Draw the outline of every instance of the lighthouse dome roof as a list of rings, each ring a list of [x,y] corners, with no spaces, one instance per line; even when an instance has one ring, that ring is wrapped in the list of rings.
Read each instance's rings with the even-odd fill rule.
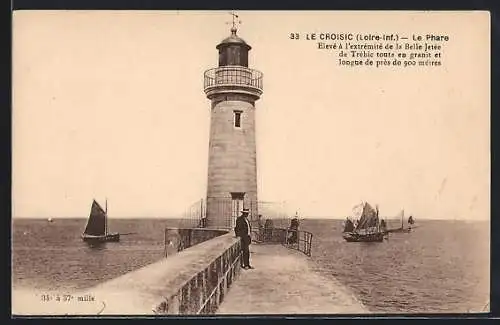
[[[236,34],[236,28],[232,28],[231,31],[231,35],[223,40],[218,46],[217,44],[217,49],[221,48],[219,47],[227,46],[231,44],[239,44],[245,47],[249,50],[251,47],[240,37]]]

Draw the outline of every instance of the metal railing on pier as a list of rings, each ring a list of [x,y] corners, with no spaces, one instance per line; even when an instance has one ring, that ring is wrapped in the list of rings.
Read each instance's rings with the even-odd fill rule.
[[[303,253],[308,256],[311,256],[313,234],[307,231],[299,230],[295,230],[288,228],[264,228],[253,238],[257,239],[255,241],[262,243],[270,243],[281,244],[291,249],[297,250]]]
[[[253,241],[259,243],[272,243],[281,244],[291,249],[295,249],[309,256],[311,256],[313,234],[308,231],[289,229],[291,216],[295,210],[290,207],[286,202],[256,201],[246,199],[239,201],[224,197],[208,197],[206,202],[202,199],[194,203],[187,209],[179,226],[183,228],[194,228],[198,227],[221,228],[233,231],[236,223],[236,219],[241,213],[241,209],[245,208],[249,208],[249,220],[251,227],[251,236]],[[180,242],[178,248],[181,250],[187,247],[182,243],[190,242],[190,238],[179,238]],[[166,254],[170,243],[165,235],[165,240]]]
[[[256,201],[251,198],[245,198],[242,200],[234,200],[229,197],[208,197],[205,206],[205,210],[204,214],[208,220],[207,222],[209,227],[218,227],[233,230],[238,216],[241,215],[241,210],[245,208],[250,210],[248,218],[253,232],[258,231],[259,227],[263,227],[266,220],[272,220],[273,226],[283,227],[287,227],[290,222],[290,217],[295,210],[288,209],[285,202]]]
[[[313,234],[307,231],[296,230],[286,229],[286,235],[285,246],[290,248],[295,249],[307,255],[307,256],[311,256],[312,242]]]
[[[206,205],[204,200],[200,199],[192,204],[186,209],[181,218],[179,225],[179,227],[185,228],[189,228],[204,227],[203,221],[205,220],[206,212]]]

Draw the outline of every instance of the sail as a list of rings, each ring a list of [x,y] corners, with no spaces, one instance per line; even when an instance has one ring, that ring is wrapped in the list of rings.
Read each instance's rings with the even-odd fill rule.
[[[91,209],[90,215],[85,229],[84,234],[89,235],[98,236],[106,234],[106,213],[98,203],[94,199]]]
[[[359,204],[354,206],[352,210],[352,216],[355,220],[359,220],[363,214],[364,202],[363,202]]]
[[[367,203],[365,203],[363,207],[363,211],[360,219],[356,228],[356,230],[362,229],[366,229],[378,226],[379,222],[378,214],[376,210]]]
[[[349,219],[348,219],[345,221],[344,230],[343,232],[352,232],[354,230],[354,226],[353,222]]]
[[[412,216],[410,216],[408,220],[408,224],[413,225],[415,221],[414,220]]]

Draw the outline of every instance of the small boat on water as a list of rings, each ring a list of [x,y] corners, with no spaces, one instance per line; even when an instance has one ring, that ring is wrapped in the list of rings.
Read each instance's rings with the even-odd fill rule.
[[[107,214],[107,200],[106,203],[106,210],[102,209],[102,207],[94,200],[92,205],[90,214],[84,231],[81,237],[83,241],[88,242],[118,242],[120,239],[120,233],[108,233]]]
[[[381,229],[379,219],[379,215],[378,208],[374,209],[366,202],[362,202],[362,208],[361,215],[356,225],[348,218],[345,223],[343,234],[343,238],[348,242],[383,242],[386,232]]]
[[[404,228],[404,210],[402,210],[401,213],[401,227],[399,228],[389,229],[385,232],[390,233],[410,233],[414,227],[413,226],[415,222],[415,220],[412,215],[408,218],[408,222],[407,220],[409,226],[406,228]]]
[[[410,215],[409,219],[408,220],[408,224],[410,225],[409,228],[411,228],[411,227],[415,222],[415,218],[414,220],[413,216]]]
[[[53,222],[53,218],[50,217],[46,220],[50,223]]]

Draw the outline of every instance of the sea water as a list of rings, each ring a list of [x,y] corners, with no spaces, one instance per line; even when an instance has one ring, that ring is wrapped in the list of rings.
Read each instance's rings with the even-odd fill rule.
[[[437,221],[417,220],[417,227],[413,232],[391,234],[388,240],[381,243],[348,243],[341,238],[342,220],[302,220],[300,228],[314,233],[311,260],[317,272],[335,278],[349,289],[370,311],[397,313],[482,311],[489,298],[489,222]],[[109,219],[110,231],[124,233],[136,233],[122,237],[120,242],[91,247],[80,239],[80,235],[87,219],[60,219],[49,222],[44,219],[14,219],[12,235],[12,286],[16,293],[39,292],[68,292],[91,287],[164,258],[164,227],[178,226],[178,221],[166,219]],[[389,227],[399,227],[399,221],[389,222]]]

